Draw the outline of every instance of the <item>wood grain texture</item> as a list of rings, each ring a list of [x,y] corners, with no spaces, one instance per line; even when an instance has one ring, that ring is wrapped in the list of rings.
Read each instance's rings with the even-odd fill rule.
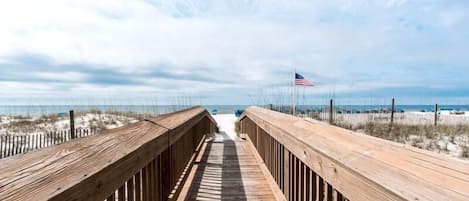
[[[274,198],[278,201],[282,201],[286,200],[286,198],[281,190],[278,186],[278,183],[276,183],[275,179],[271,173],[272,171],[268,169],[268,168],[264,163],[262,158],[261,157],[258,153],[252,141],[248,138],[244,144],[246,144],[252,154],[255,158],[255,160],[260,168],[261,171],[266,182],[269,186],[272,191]]]
[[[259,164],[251,150],[247,141],[238,139],[232,140],[225,134],[217,134],[214,138],[208,139],[201,150],[200,154],[197,158],[180,195],[176,200],[275,200],[275,197],[267,181],[262,172]]]
[[[100,134],[67,142],[63,144],[46,148],[23,155],[15,156],[0,160],[0,200],[104,200],[128,180],[149,164],[171,145],[175,143],[202,120],[209,121],[203,129],[207,131],[213,131],[215,122],[206,110],[200,107],[196,107],[153,118],[149,120],[133,124],[120,128],[106,131]],[[136,200],[140,200],[140,196],[136,196]],[[139,194],[139,190],[134,193]]]
[[[469,200],[469,162],[456,159],[443,155],[372,137],[336,127],[317,121],[309,121],[299,118],[256,107],[249,107],[240,119],[243,126],[242,131],[248,134],[251,139],[253,130],[262,130],[255,133],[263,132],[267,133],[286,148],[290,152],[307,166],[325,181],[326,185],[320,182],[316,183],[319,192],[325,191],[326,195],[316,195],[318,200],[322,200],[323,196],[327,199],[331,199],[333,193],[332,188],[336,190],[349,200],[439,200],[444,201]],[[291,174],[296,180],[296,162],[288,167],[294,167]],[[245,125],[255,124],[254,129],[249,126]],[[286,196],[296,198],[296,194]],[[332,185],[328,189],[328,184]]]

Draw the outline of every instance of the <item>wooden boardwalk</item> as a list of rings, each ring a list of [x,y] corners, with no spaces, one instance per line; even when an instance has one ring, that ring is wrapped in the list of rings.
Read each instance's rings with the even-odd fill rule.
[[[311,121],[257,107],[249,107],[237,121],[238,128],[245,139],[235,138],[233,119],[219,117],[215,119],[202,107],[193,107],[94,135],[20,155],[0,159],[0,201],[35,200],[104,200],[108,201],[211,200],[280,200],[299,201],[308,200],[341,201],[397,201],[412,200],[469,201],[469,163],[443,155],[376,138],[316,121]],[[221,133],[211,136],[216,131],[216,121],[220,122]]]
[[[224,133],[222,133],[208,139],[203,146],[198,156],[179,197],[177,200],[272,200],[276,200],[268,182],[261,169],[260,165],[251,148],[249,142],[238,138],[234,140]]]

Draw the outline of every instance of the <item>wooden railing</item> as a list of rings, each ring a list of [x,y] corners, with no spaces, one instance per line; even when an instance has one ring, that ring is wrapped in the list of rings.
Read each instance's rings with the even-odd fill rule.
[[[418,200],[433,200],[444,201],[469,200],[469,162],[451,158],[443,155],[364,135],[316,121],[311,121],[256,107],[249,107],[238,121],[241,129],[241,135],[245,135],[252,143],[287,200],[349,200],[353,201]]]
[[[157,117],[116,129],[106,131],[100,134],[82,138],[22,155],[14,156],[0,160],[0,200],[65,200],[69,201],[78,200],[127,200],[131,201],[150,200],[167,200],[177,195],[182,175],[191,166],[191,161],[198,149],[206,134],[214,132],[216,124],[207,111],[199,107],[193,108]]]

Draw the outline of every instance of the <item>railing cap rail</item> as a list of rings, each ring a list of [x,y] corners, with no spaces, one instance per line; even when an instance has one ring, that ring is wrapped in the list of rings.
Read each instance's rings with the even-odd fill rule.
[[[282,144],[313,170],[351,200],[449,200],[469,200],[469,162],[444,155],[373,137],[337,127],[313,120],[308,120],[254,106],[248,108],[242,115],[239,120],[248,118]]]
[[[182,133],[187,131],[194,125],[204,118],[208,118],[215,125],[217,124],[207,111],[201,107],[193,107],[184,110],[151,118],[147,121],[139,122],[115,129],[105,131],[99,134],[78,139],[54,146],[0,160],[0,200],[103,200],[107,195],[118,187],[165,149],[180,137]]]

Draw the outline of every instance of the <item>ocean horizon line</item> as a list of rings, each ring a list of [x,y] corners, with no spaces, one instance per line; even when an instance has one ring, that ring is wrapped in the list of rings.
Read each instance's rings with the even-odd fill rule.
[[[197,105],[110,105],[103,104],[101,105],[0,105],[0,115],[37,116],[64,113],[66,113],[71,110],[78,111],[88,111],[92,110],[111,111],[116,111],[128,113],[136,113],[157,115],[160,114],[173,112],[175,111],[192,107]],[[253,105],[199,105],[211,112],[215,112],[219,114],[233,114],[238,110],[243,110]],[[359,111],[374,110],[387,109],[391,108],[391,105],[371,105],[367,104],[359,105],[347,105],[335,104],[334,106],[336,110],[353,111]],[[395,105],[395,110],[402,112],[430,112],[434,110],[434,105]],[[296,108],[300,111],[324,111],[329,105],[297,105]],[[450,110],[469,111],[469,105],[439,105],[440,110]],[[272,105],[273,109],[289,110],[290,105]],[[268,108],[270,105],[256,105],[259,106]]]

